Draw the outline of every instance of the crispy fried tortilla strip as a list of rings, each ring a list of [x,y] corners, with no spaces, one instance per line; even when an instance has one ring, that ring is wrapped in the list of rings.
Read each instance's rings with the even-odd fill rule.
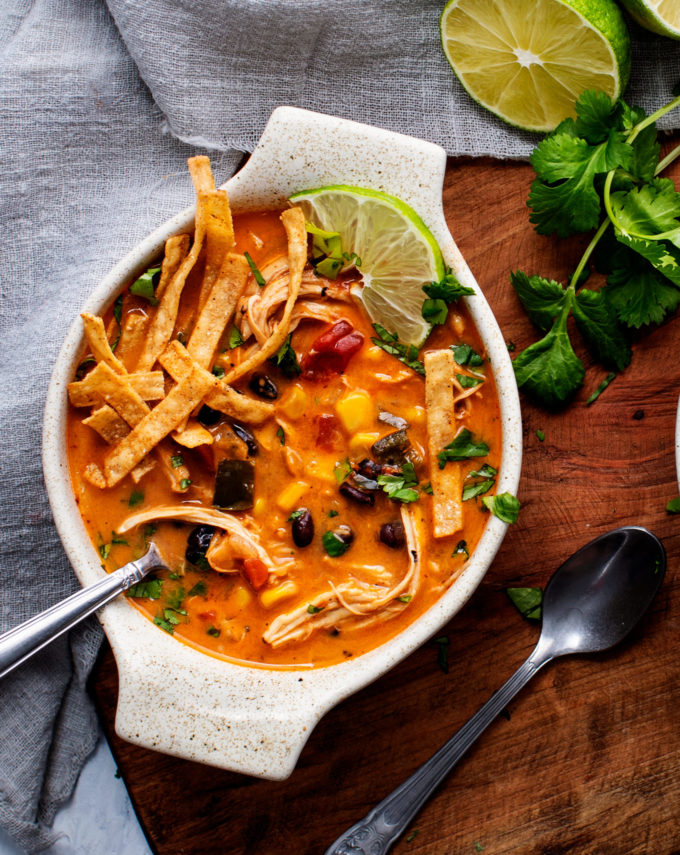
[[[452,441],[456,433],[453,390],[454,360],[452,350],[448,349],[425,352],[424,361],[426,373],[426,401],[430,478],[433,495],[433,537],[445,537],[458,532],[462,527],[463,520],[461,463],[455,461],[447,463],[444,469],[439,469],[437,456],[447,444]]]
[[[85,336],[91,351],[97,363],[104,362],[117,374],[125,374],[126,370],[123,364],[114,354],[109,343],[104,323],[102,318],[88,313],[82,313],[81,316],[83,323]]]
[[[231,320],[237,303],[245,287],[250,268],[244,256],[228,253],[220,269],[208,296],[200,312],[187,346],[188,354],[203,368],[209,368],[212,362],[213,355],[226,326]]]
[[[121,390],[130,387],[135,394],[145,401],[161,400],[165,394],[165,383],[162,371],[153,371],[119,375],[123,383],[117,385]],[[69,396],[72,404],[77,407],[98,406],[104,398],[100,391],[101,384],[104,382],[104,388],[110,391],[110,375],[106,375],[106,380],[102,381],[101,372],[94,373],[98,370],[94,369],[82,380],[69,384]]]
[[[221,412],[231,418],[253,425],[260,425],[273,416],[274,408],[272,404],[264,401],[255,400],[244,394],[239,393],[231,387],[220,382],[206,396],[205,403],[212,408]],[[192,368],[195,364],[186,350],[179,342],[173,340],[158,360],[175,382],[179,382]]]
[[[140,352],[144,341],[149,320],[148,315],[138,312],[128,312],[123,322],[120,337],[116,351],[117,355],[128,371],[132,371],[137,361],[137,356]]]
[[[133,387],[130,381],[131,375],[124,375],[116,374],[105,362],[101,362],[82,380],[68,384],[68,392],[71,403],[76,407],[108,404],[132,427],[136,426],[150,411],[147,405],[139,394]]]
[[[186,234],[181,234],[170,237],[166,240],[164,250],[164,255],[161,267],[160,278],[155,293],[156,298],[160,300],[169,283],[172,279],[189,251],[190,241],[190,235]]]
[[[143,351],[140,355],[137,370],[148,370],[152,368],[158,357],[171,339],[177,316],[181,294],[187,279],[197,260],[205,239],[207,206],[209,195],[218,191],[204,191],[197,188],[197,196],[194,241],[190,251],[183,260],[165,289],[150,326]]]
[[[288,237],[289,271],[289,292],[282,317],[270,338],[254,353],[233,369],[224,377],[221,385],[228,385],[248,373],[274,355],[283,344],[288,334],[292,312],[300,290],[303,270],[307,260],[307,237],[304,214],[300,208],[294,207],[283,212],[281,218]]]
[[[83,419],[82,423],[92,428],[108,443],[112,445],[118,442],[122,439],[130,432],[130,427],[107,403],[93,411],[89,417]]]
[[[210,194],[206,204],[205,266],[204,276],[199,297],[198,306],[201,311],[219,274],[227,253],[233,249],[235,243],[232,216],[226,191],[220,190]]]
[[[194,187],[197,191],[209,191],[215,189],[214,179],[211,168],[209,156],[201,155],[188,158],[187,163]]]
[[[133,389],[146,401],[152,401],[161,400],[165,395],[165,379],[162,371],[136,372],[128,375],[127,377]]]
[[[179,444],[187,448],[194,448],[203,445],[208,445],[213,444],[214,440],[212,434],[196,421],[190,420],[185,428],[173,432],[172,438]]]
[[[90,463],[85,466],[83,470],[83,478],[94,486],[103,489],[106,487],[106,481],[103,474],[98,466],[94,463]]]
[[[130,474],[133,481],[136,484],[156,466],[156,461],[152,456],[147,456],[136,466],[132,470]]]
[[[156,445],[181,423],[202,400],[216,382],[216,377],[196,366],[184,379],[173,388],[165,398],[138,423],[131,433],[119,443],[106,455],[104,463],[105,474],[108,486],[114,486],[139,463]]]

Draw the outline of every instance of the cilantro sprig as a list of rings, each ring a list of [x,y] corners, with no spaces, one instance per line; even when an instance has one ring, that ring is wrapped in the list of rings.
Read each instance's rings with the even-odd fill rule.
[[[559,407],[569,400],[582,384],[586,370],[573,348],[566,323],[570,315],[592,356],[611,372],[624,371],[632,356],[626,330],[659,322],[680,304],[680,195],[670,180],[657,177],[680,153],[680,145],[659,162],[660,147],[656,135],[655,120],[680,105],[680,96],[650,116],[620,100],[613,103],[603,92],[585,91],[576,102],[576,119],[566,119],[535,148],[530,161],[536,173],[529,196],[530,219],[539,234],[563,237],[594,230],[594,234],[566,287],[553,280],[516,271],[511,274],[512,284],[531,320],[545,336],[515,357],[514,366],[519,387],[548,407]],[[596,269],[608,277],[602,290],[583,288],[590,270],[591,259]]]

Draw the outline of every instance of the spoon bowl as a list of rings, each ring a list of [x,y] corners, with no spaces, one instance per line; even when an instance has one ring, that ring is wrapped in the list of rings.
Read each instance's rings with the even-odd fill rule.
[[[667,567],[664,547],[655,535],[641,527],[627,526],[603,534],[577,551],[556,570],[545,589],[542,606],[542,631],[537,645],[529,657],[494,695],[426,762],[370,812],[334,842],[324,855],[384,855],[403,832],[420,808],[464,754],[524,685],[547,663],[560,656],[579,653],[593,653],[608,649],[624,639],[639,621],[651,603],[662,582]]]

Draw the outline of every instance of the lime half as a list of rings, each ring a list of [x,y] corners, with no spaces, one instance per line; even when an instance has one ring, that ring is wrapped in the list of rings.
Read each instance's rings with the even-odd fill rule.
[[[340,234],[344,252],[358,255],[357,268],[362,276],[362,284],[356,288],[355,294],[362,302],[370,318],[398,336],[402,343],[420,346],[431,330],[431,326],[422,316],[422,306],[425,299],[422,286],[442,279],[445,271],[442,256],[435,239],[415,211],[399,199],[380,192],[363,188],[337,185],[295,193],[290,201],[302,208],[306,219],[321,229]]]
[[[623,4],[633,18],[643,27],[653,32],[680,40],[680,3],[676,0],[622,0]]]
[[[440,26],[443,50],[453,70],[471,97],[481,105],[511,124],[531,131],[550,132],[566,117],[575,115],[574,103],[585,89],[601,90],[615,100],[623,93],[630,71],[630,39],[622,13],[613,0],[501,0],[449,0],[441,15]]]

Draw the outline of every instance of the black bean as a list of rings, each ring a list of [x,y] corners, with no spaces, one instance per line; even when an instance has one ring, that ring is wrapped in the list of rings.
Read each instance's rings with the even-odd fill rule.
[[[381,525],[379,536],[380,541],[389,547],[395,549],[401,548],[405,546],[406,542],[405,534],[403,525],[401,521],[396,520]]]
[[[345,497],[360,504],[371,506],[374,504],[375,499],[373,494],[361,490],[346,481],[340,485],[339,492]]]
[[[195,565],[201,566],[205,559],[206,553],[210,545],[215,530],[212,526],[204,525],[199,525],[190,532],[185,553],[186,560]]]
[[[311,543],[314,537],[314,523],[310,511],[306,508],[299,508],[292,523],[292,537],[296,546],[301,547],[306,547]]]
[[[341,524],[335,528],[332,533],[341,541],[347,545],[351,544],[354,538],[354,534],[352,530],[349,525],[345,524]]]
[[[382,471],[382,466],[369,458],[365,458],[358,463],[358,472],[366,478],[375,479]]]
[[[232,425],[234,432],[246,445],[248,450],[248,456],[257,456],[259,452],[259,448],[256,439],[249,429],[238,423],[234,422]]]
[[[278,390],[276,385],[273,380],[266,375],[261,373],[256,373],[250,378],[249,387],[254,393],[263,398],[270,400],[275,400],[278,396]]]
[[[213,409],[206,405],[203,405],[200,410],[197,417],[198,421],[205,426],[212,426],[218,423],[222,417],[222,414],[218,411]]]

